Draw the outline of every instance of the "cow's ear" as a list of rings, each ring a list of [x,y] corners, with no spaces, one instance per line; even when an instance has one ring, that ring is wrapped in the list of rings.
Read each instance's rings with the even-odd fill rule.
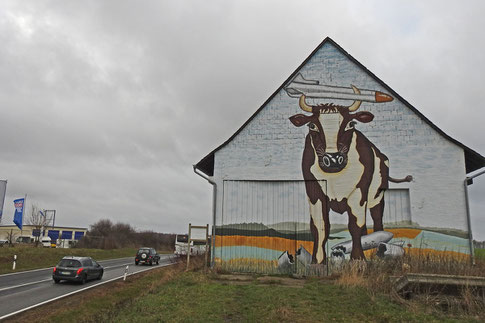
[[[298,115],[291,116],[289,119],[295,126],[300,127],[304,125],[310,121],[310,117],[303,114],[296,114]]]
[[[372,121],[374,117],[375,116],[371,113],[366,111],[361,111],[363,112],[358,112],[355,114],[354,114],[353,118],[363,123],[367,123]]]

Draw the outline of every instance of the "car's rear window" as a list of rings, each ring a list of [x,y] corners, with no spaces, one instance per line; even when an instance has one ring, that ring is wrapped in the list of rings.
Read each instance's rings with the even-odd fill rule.
[[[73,268],[81,267],[81,263],[77,260],[69,259],[62,259],[58,265],[60,267],[75,267]]]
[[[150,249],[139,249],[138,252],[138,254],[147,253],[151,252],[150,251]]]

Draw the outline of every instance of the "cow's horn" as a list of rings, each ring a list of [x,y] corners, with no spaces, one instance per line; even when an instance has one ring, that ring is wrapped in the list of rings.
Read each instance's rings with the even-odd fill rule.
[[[352,105],[348,107],[348,110],[351,112],[356,111],[360,106],[361,105],[362,101],[360,101],[356,100]],[[359,89],[353,85],[351,85],[352,88],[355,94],[359,94],[361,93]]]
[[[301,109],[307,112],[312,112],[312,107],[307,105],[305,101],[305,95],[301,95],[299,101],[299,105]]]

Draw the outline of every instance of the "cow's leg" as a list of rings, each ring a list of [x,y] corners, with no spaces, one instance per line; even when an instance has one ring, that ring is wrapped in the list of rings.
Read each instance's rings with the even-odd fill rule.
[[[313,220],[313,216],[311,216],[310,224],[310,228],[312,236],[314,241],[313,246],[312,259],[312,263],[317,263],[317,259],[316,257],[318,250],[318,240],[319,234],[317,226],[315,225]],[[312,208],[310,203],[310,215],[312,211],[311,210]]]
[[[349,208],[348,213],[349,217],[348,228],[352,238],[352,244],[351,259],[365,259],[363,251],[361,242],[362,232],[365,226],[366,206],[366,202],[364,202],[364,205],[360,205],[361,197],[361,192],[358,188],[354,193],[349,196],[348,203]]]
[[[312,262],[320,264],[324,262],[326,258],[325,246],[328,239],[330,225],[328,219],[329,218],[326,200],[322,202],[319,198],[315,203],[310,203],[310,207],[311,223],[310,221],[311,230],[314,240],[314,244],[312,258]]]
[[[382,198],[380,202],[376,205],[374,207],[370,208],[370,213],[373,220],[374,229],[374,233],[376,231],[383,231],[383,222],[382,217],[383,219],[384,203],[384,198]]]
[[[356,218],[353,214],[349,214],[349,221],[348,228],[350,233],[352,237],[352,244],[351,259],[365,259],[361,243],[362,232],[362,228],[359,227],[357,223],[357,216]]]

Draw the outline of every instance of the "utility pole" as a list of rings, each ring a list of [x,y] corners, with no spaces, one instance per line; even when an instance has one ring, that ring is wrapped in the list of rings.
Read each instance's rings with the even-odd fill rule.
[[[468,227],[469,242],[470,248],[471,263],[475,266],[475,259],[473,241],[472,231],[471,224],[471,219],[469,202],[468,193],[468,187],[466,186],[473,184],[473,178],[477,177],[481,175],[485,174],[485,171],[481,171],[481,172],[465,178],[464,183],[464,187],[466,206],[467,221]]]
[[[49,212],[53,213],[53,217],[50,219],[53,219],[52,226],[52,230],[54,230],[55,224],[55,220],[56,210],[44,210],[45,217],[47,217],[47,212]],[[46,227],[48,227],[48,224],[46,224]],[[52,244],[52,241],[51,242]]]

